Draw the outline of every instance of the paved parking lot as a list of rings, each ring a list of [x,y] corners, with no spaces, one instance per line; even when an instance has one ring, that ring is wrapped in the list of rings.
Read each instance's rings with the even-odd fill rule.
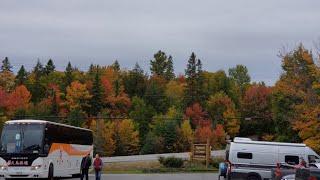
[[[217,174],[207,173],[201,173],[203,174],[197,173],[194,173],[190,174],[113,174],[103,175],[101,179],[106,180],[218,180],[218,176]],[[89,179],[92,180],[96,179],[91,175]]]

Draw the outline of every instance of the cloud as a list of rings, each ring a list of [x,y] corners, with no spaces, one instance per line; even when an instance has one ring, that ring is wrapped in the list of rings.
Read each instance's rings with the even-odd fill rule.
[[[53,58],[58,68],[63,69],[69,59],[75,65],[84,69],[91,63],[98,63],[104,65],[111,64],[116,58],[124,68],[132,68],[137,61],[147,70],[150,60],[155,52],[160,49],[174,56],[176,73],[183,73],[189,55],[194,51],[203,62],[205,70],[214,71],[220,69],[227,69],[239,63],[248,66],[253,81],[265,81],[269,84],[273,84],[277,79],[281,71],[280,60],[277,56],[279,49],[284,45],[288,44],[292,47],[299,42],[305,43],[308,48],[312,48],[312,42],[320,36],[319,32],[320,26],[316,21],[320,14],[318,1],[277,0],[261,1],[252,0],[234,1],[222,1],[206,0],[196,1],[174,0],[140,0],[130,1],[118,0],[104,1],[88,0],[26,1],[7,0],[2,2],[0,9],[0,59],[8,55],[18,70],[20,64],[24,64],[30,69],[39,57],[44,62],[49,58]]]

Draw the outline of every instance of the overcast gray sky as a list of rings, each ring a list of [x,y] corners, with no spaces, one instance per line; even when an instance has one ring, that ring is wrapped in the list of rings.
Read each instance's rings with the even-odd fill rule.
[[[235,0],[231,1],[200,0],[196,1],[180,0],[110,0],[106,1],[90,0],[68,0],[40,1],[30,0],[25,1],[15,0],[0,0],[0,58],[9,57],[16,70],[22,63],[29,69],[35,64],[38,57],[44,64],[50,57],[54,60],[58,69],[64,69],[68,60],[81,69],[85,69],[92,63],[107,65],[118,59],[121,66],[130,70],[137,61],[145,70],[149,70],[149,61],[155,52],[160,49],[173,56],[176,73],[184,73],[187,60],[193,50],[203,62],[205,70],[214,71],[221,69],[225,70],[238,64],[245,64],[248,68],[253,81],[263,81],[271,85],[276,81],[281,71],[280,65],[281,61],[276,55],[283,46],[293,47],[300,42],[304,43],[308,48],[312,48],[313,43],[320,37],[320,1],[314,0]]]

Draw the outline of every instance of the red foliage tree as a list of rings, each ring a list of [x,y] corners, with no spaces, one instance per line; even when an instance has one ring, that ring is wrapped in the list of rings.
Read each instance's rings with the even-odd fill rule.
[[[186,114],[185,112],[186,117],[190,119],[192,124],[193,129],[194,128],[201,127],[211,127],[211,122],[208,118],[208,114],[204,111],[199,103],[196,103],[186,109]]]

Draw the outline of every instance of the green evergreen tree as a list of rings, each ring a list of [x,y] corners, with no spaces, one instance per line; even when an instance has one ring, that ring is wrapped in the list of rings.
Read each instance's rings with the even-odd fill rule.
[[[12,72],[12,67],[10,62],[8,58],[9,57],[4,57],[6,58],[2,61],[1,70],[2,72],[7,71]]]
[[[249,73],[248,75],[248,70],[246,66],[242,65],[236,65],[236,67],[232,68],[229,69],[229,75],[231,79],[233,79],[240,89],[241,93],[242,96],[244,92],[246,87],[250,84],[251,79]]]
[[[164,85],[161,78],[151,78],[148,83],[147,86],[146,92],[144,97],[145,101],[148,105],[150,105],[159,113],[164,113],[167,111],[169,102],[165,95],[165,83]]]
[[[57,95],[56,91],[53,90],[52,104],[52,108],[51,111],[52,115],[57,116],[59,115],[59,106],[57,100]]]
[[[147,78],[144,72],[141,68],[137,62],[133,70],[129,71],[127,75],[126,73],[123,77],[124,90],[129,96],[130,97],[136,96],[141,97],[145,94],[146,88],[146,84]]]
[[[85,121],[86,117],[85,112],[81,111],[83,110],[77,109],[72,110],[69,114],[67,120],[69,122],[67,123],[73,126],[81,127],[82,123]]]
[[[115,71],[119,72],[120,70],[120,65],[118,61],[119,60],[114,60],[116,61],[112,64],[112,67]]]
[[[203,97],[203,86],[203,81],[204,81],[202,73],[202,64],[200,60],[201,59],[197,59],[195,54],[193,53],[192,53],[188,61],[188,63],[186,71],[185,71],[187,86],[185,90],[185,105],[189,106],[190,105],[196,103],[194,102],[198,102],[200,103]]]
[[[34,68],[32,73],[34,74],[34,83],[32,85],[32,89],[31,91],[33,95],[32,97],[32,101],[35,103],[38,103],[44,96],[45,92],[45,88],[41,83],[41,78],[45,73],[43,66],[39,60],[38,59],[36,66]]]
[[[74,70],[70,62],[71,61],[69,61],[67,66],[65,70],[65,88],[69,86],[71,84],[73,80],[73,76],[72,74]]]
[[[47,75],[50,74],[50,73],[55,71],[55,66],[52,60],[53,59],[49,59],[45,68],[45,72]]]
[[[23,65],[22,65],[20,69],[17,74],[16,79],[16,84],[19,85],[25,84],[25,83],[27,79],[28,74],[27,73]]]
[[[165,73],[165,77],[167,81],[168,79],[168,81],[174,79],[175,77],[173,65],[172,55],[171,57],[170,55],[167,61],[167,65]]]
[[[166,79],[169,80],[173,78],[174,77],[173,66],[172,58],[171,56],[167,57],[168,56],[164,53],[166,52],[159,51],[155,54],[154,55],[154,59],[149,61],[151,66],[150,68],[152,75],[156,75]]]
[[[89,69],[87,74],[88,74],[90,78],[93,78],[95,75],[97,70],[97,66],[95,66],[95,65],[91,63],[89,67]]]
[[[101,84],[100,73],[97,71],[95,75],[95,78],[93,82],[92,93],[91,91],[92,97],[90,101],[90,114],[94,116],[97,116],[100,112],[103,107],[103,103],[102,99],[103,93],[102,85]]]
[[[146,104],[143,99],[140,98],[136,96],[132,98],[132,105],[129,116],[132,119],[138,124],[139,130],[140,141],[141,145],[145,142],[145,138],[150,129],[149,125],[152,119],[152,118],[155,114],[154,109]]]

